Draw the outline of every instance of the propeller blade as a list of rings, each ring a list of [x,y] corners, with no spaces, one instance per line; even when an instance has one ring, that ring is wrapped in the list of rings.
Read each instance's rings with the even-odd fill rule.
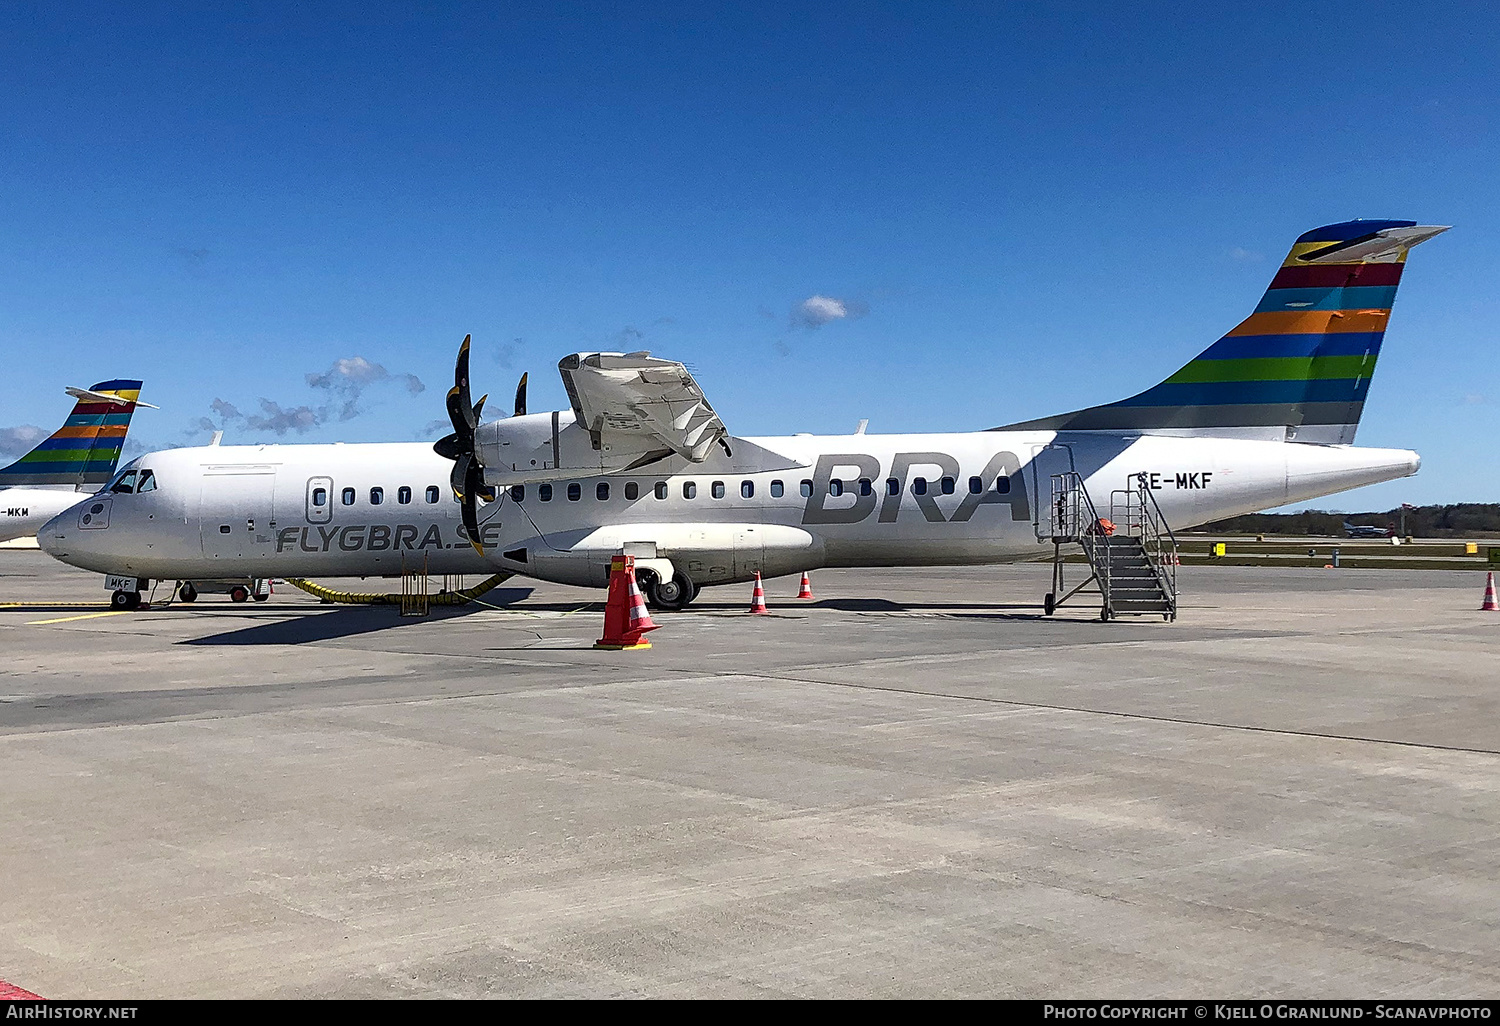
[[[489,396],[486,394],[479,399],[473,406],[473,415],[476,426],[479,422],[483,408]]]
[[[480,540],[480,530],[477,517],[477,509],[478,497],[484,486],[482,466],[476,461],[469,461],[465,467],[467,473],[462,504],[462,513],[465,530],[471,544],[480,554],[484,556],[484,550]]]
[[[527,412],[527,386],[528,374],[523,372],[518,384],[515,395],[514,410],[514,416],[525,416]]]
[[[466,335],[457,358],[455,370],[455,388],[449,394],[450,417],[455,403],[455,392],[460,415],[471,437],[478,421],[472,417],[472,400],[469,382],[469,369],[471,336]],[[465,434],[458,419],[454,419],[455,432]]]
[[[454,493],[462,500],[467,496],[466,486],[470,467],[473,462],[472,457],[467,453],[460,453],[450,474],[450,485]]]
[[[455,461],[461,453],[457,434],[450,434],[434,443],[433,448],[434,452],[443,457]]]
[[[470,424],[471,408],[465,404],[465,398],[460,387],[456,386],[448,392],[446,399],[447,410],[454,430],[454,435],[463,449],[471,449],[473,443],[474,427]]]

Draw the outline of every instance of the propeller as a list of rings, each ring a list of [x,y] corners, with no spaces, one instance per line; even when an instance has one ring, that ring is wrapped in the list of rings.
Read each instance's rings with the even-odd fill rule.
[[[466,335],[458,354],[455,369],[455,386],[447,393],[446,404],[453,432],[434,443],[434,452],[455,462],[450,477],[450,484],[462,507],[462,516],[466,533],[473,547],[483,556],[484,550],[479,540],[477,505],[480,500],[491,502],[497,497],[484,483],[484,467],[477,449],[476,432],[488,395],[470,404],[469,371],[471,336]],[[526,415],[527,395],[527,375],[523,372],[515,394],[514,416]]]
[[[434,451],[442,457],[456,461],[450,476],[450,484],[462,507],[462,519],[470,543],[483,556],[484,550],[479,540],[477,502],[484,494],[483,466],[476,448],[476,431],[487,396],[482,396],[477,403],[470,403],[469,364],[471,336],[466,335],[458,354],[455,370],[455,386],[447,393],[446,404],[454,432],[433,444]]]

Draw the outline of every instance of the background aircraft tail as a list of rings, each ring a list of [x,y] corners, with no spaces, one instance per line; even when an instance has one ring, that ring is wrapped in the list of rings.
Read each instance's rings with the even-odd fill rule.
[[[78,394],[78,401],[62,427],[13,464],[0,470],[0,487],[22,485],[98,485],[108,482],[115,472],[142,384],[140,380],[112,380],[96,384],[83,395],[83,390],[70,390],[70,394]]]
[[[1253,314],[1164,382],[1120,402],[996,429],[1100,430],[1189,435],[1213,435],[1342,444],[1352,443],[1409,248],[1448,229],[1395,220],[1357,220],[1316,228],[1298,238]]]

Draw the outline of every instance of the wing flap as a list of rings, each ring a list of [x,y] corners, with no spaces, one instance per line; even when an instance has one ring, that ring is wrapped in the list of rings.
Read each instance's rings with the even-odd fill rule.
[[[577,353],[560,360],[559,368],[578,423],[588,429],[594,449],[621,455],[632,453],[644,454],[664,448],[694,463],[703,463],[715,445],[728,437],[728,431],[685,366],[680,363],[651,357],[647,352],[627,354],[603,353]]]

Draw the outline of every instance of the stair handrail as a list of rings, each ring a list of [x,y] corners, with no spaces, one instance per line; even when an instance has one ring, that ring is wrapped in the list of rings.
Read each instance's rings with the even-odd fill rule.
[[[1052,475],[1052,513],[1054,528],[1054,541],[1077,541],[1082,546],[1099,586],[1105,608],[1110,609],[1110,576],[1111,562],[1108,556],[1109,537],[1100,528],[1101,521],[1096,508],[1087,490],[1083,476],[1074,470]],[[1104,551],[1102,560],[1098,550],[1102,547]]]
[[[1154,558],[1148,559],[1158,577],[1175,618],[1177,599],[1177,558],[1179,550],[1177,539],[1148,482],[1148,476],[1144,473],[1135,474],[1142,517],[1142,545]]]

